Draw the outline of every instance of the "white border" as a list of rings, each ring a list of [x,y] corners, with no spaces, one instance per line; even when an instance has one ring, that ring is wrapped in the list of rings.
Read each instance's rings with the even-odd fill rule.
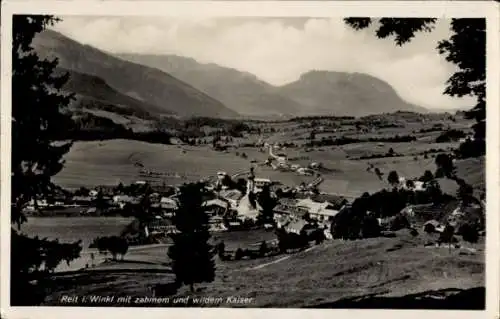
[[[499,92],[500,83],[499,62],[500,53],[499,40],[500,29],[498,5],[491,1],[314,1],[163,1],[61,1],[13,0],[2,1],[1,50],[1,144],[1,221],[1,286],[0,311],[7,319],[16,318],[30,319],[45,316],[49,318],[86,318],[93,315],[105,318],[136,318],[144,315],[146,308],[134,308],[18,307],[9,307],[10,205],[10,159],[11,141],[10,137],[11,121],[11,52],[12,14],[52,14],[61,16],[72,15],[157,16],[291,17],[343,17],[347,16],[396,17],[487,17],[487,154],[486,167],[487,215],[487,229],[486,250],[487,306],[486,311],[376,310],[323,310],[271,309],[197,309],[147,308],[149,318],[163,318],[168,315],[177,318],[196,318],[202,315],[208,318],[222,318],[236,315],[250,318],[279,315],[295,318],[306,316],[313,319],[333,316],[348,317],[355,316],[371,318],[378,316],[385,318],[421,318],[425,316],[437,316],[441,319],[450,318],[463,318],[471,316],[481,318],[499,318],[499,258],[498,253],[500,244],[499,231],[499,206],[500,149],[499,136],[500,105]]]

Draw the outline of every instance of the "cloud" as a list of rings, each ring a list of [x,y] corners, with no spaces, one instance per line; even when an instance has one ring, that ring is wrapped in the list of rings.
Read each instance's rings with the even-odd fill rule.
[[[249,72],[274,85],[281,85],[298,79],[301,74],[312,69],[367,73],[386,81],[393,86],[400,96],[410,102],[431,108],[452,108],[472,105],[472,99],[456,99],[443,95],[446,81],[455,69],[440,56],[435,49],[438,41],[449,36],[449,21],[440,21],[435,31],[427,34],[420,34],[408,45],[397,47],[391,39],[377,39],[371,30],[355,31],[345,25],[341,19],[305,18],[204,18],[197,17],[185,18],[132,17],[66,17],[54,29],[76,40],[113,53],[175,54],[193,58],[204,63],[213,63]]]

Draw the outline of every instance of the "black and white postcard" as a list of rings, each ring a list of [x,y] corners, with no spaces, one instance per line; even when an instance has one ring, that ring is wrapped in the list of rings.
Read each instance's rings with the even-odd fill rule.
[[[2,1],[2,35],[1,308],[4,318],[172,317],[227,316],[231,308],[241,308],[238,316],[390,316],[422,316],[495,318],[498,314],[499,110],[499,8],[496,2],[288,2]]]

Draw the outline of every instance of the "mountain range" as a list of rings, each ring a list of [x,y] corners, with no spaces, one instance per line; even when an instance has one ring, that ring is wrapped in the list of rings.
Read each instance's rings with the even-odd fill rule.
[[[366,74],[325,71],[312,71],[302,74],[298,80],[282,86],[274,86],[261,80],[252,74],[210,63],[200,63],[191,58],[169,55],[112,54],[78,42],[52,30],[46,30],[36,36],[32,44],[35,50],[41,57],[59,58],[58,72],[70,72],[70,79],[64,89],[77,93],[77,101],[74,106],[81,109],[94,109],[148,120],[163,117],[186,117],[199,116],[221,118],[287,118],[297,116],[325,115],[346,116],[360,116],[398,111],[428,112],[428,110],[404,101],[388,83]]]
[[[193,59],[172,55],[157,55],[119,54],[118,56],[126,60],[160,69],[187,83],[217,99],[232,109],[243,115],[251,116],[264,115],[296,116],[319,115],[360,116],[398,111],[428,112],[428,110],[404,101],[389,84],[377,78],[365,74],[324,71],[311,71],[303,74],[298,80],[283,86],[273,86],[258,79],[255,75],[211,63],[205,64],[200,63]]]

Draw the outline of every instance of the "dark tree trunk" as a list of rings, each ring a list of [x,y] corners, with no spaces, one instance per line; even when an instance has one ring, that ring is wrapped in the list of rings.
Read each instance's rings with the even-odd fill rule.
[[[192,294],[194,291],[194,285],[192,282],[190,285],[190,290]]]

